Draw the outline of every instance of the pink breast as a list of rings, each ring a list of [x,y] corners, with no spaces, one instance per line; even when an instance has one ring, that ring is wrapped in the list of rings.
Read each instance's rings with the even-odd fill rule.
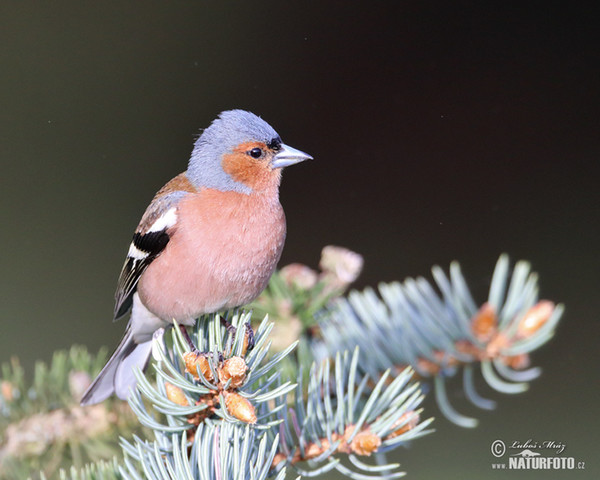
[[[138,290],[142,301],[147,308],[162,319],[183,321],[200,315],[247,304],[257,297],[265,287],[280,257],[285,237],[285,218],[279,201],[256,195],[246,195],[233,192],[217,192],[210,189],[184,199],[178,209],[178,220],[165,251],[151,263],[140,279]]]

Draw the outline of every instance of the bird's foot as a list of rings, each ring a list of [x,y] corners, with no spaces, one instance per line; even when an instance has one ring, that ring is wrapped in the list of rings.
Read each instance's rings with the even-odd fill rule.
[[[245,332],[244,351],[248,351],[252,350],[255,344],[255,335],[250,323],[246,324]],[[221,317],[221,323],[227,330],[227,331],[230,336],[230,344],[232,345],[234,340],[237,333],[237,328],[232,325],[227,319]]]
[[[226,318],[222,317],[220,317],[221,325],[225,327],[232,340],[233,341],[237,332],[237,328],[232,325]]]
[[[182,334],[186,342],[190,348],[193,353],[199,354],[201,353],[196,346],[192,340],[185,326],[180,324],[179,327]]]
[[[247,345],[246,350],[249,351],[253,349],[255,345],[255,336],[254,331],[250,323],[246,323],[247,327],[245,332]]]

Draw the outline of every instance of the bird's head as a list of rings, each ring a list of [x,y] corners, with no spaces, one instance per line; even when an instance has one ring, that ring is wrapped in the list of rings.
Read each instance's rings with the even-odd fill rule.
[[[217,189],[223,191],[235,191],[248,194],[253,192],[276,191],[279,185],[282,168],[313,158],[307,154],[284,144],[275,130],[266,122],[252,113],[241,110],[229,110],[221,113],[203,133],[196,142],[188,165],[187,176],[195,186]]]

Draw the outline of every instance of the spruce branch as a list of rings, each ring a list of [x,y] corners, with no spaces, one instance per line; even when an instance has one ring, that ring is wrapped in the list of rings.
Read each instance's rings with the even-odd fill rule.
[[[229,313],[228,320],[233,328],[223,327],[220,315],[211,315],[198,320],[191,337],[197,349],[192,351],[177,327],[170,330],[171,335],[157,334],[153,341],[153,357],[151,365],[156,374],[154,383],[138,371],[138,389],[130,397],[129,402],[141,423],[153,429],[155,439],[151,441],[135,437],[133,443],[121,440],[126,459],[120,472],[125,479],[149,478],[174,479],[267,478],[279,443],[277,439],[266,433],[281,421],[276,417],[281,408],[271,406],[295,388],[295,384],[282,380],[277,366],[294,348],[295,344],[269,357],[270,344],[268,337],[274,325],[265,317],[254,334],[254,348],[248,350],[248,335],[250,313]]]
[[[74,346],[68,351],[56,351],[49,365],[42,362],[36,363],[32,380],[28,380],[24,370],[16,358],[3,365],[0,385],[0,478],[27,478],[35,472],[34,478],[54,477],[60,469],[74,466],[76,470],[89,462],[107,459],[120,454],[117,438],[119,434],[129,435],[133,432],[141,432],[138,421],[124,402],[115,400],[88,408],[79,407],[79,401],[82,393],[100,370],[106,359],[106,353],[103,349],[98,355],[90,355],[83,347]]]
[[[31,415],[64,407],[68,407],[79,400],[81,393],[89,383],[91,376],[99,372],[106,360],[106,350],[102,350],[95,356],[90,355],[84,347],[74,346],[68,351],[59,351],[55,352],[49,365],[43,362],[36,362],[33,377],[30,382],[27,381],[25,372],[17,358],[12,358],[10,362],[2,365],[1,369],[0,392],[0,429],[4,429],[9,424],[25,418]]]
[[[59,476],[60,480],[122,480],[123,478],[119,471],[119,465],[116,459],[111,460],[113,461],[99,461],[92,464],[87,464],[84,468],[79,469],[72,467],[67,471],[61,470]],[[46,476],[42,474],[41,480],[46,480]]]
[[[529,355],[553,336],[564,307],[538,298],[537,278],[527,262],[518,262],[511,275],[507,256],[501,256],[494,272],[487,301],[477,306],[455,261],[446,275],[438,266],[433,268],[434,284],[420,277],[385,285],[340,297],[362,269],[362,257],[339,247],[325,247],[320,265],[320,273],[298,264],[282,268],[256,303],[254,312],[235,311],[201,317],[191,329],[191,347],[178,326],[157,332],[153,340],[153,354],[147,374],[137,371],[138,385],[128,400],[134,419],[146,428],[140,435],[125,429],[120,443],[122,460],[95,463],[81,469],[78,464],[59,475],[62,480],[159,480],[284,479],[286,470],[309,478],[335,470],[355,480],[404,476],[396,463],[385,464],[385,453],[430,432],[432,418],[422,421],[420,381],[432,381],[440,410],[455,423],[467,427],[476,426],[476,420],[459,414],[448,402],[445,379],[461,373],[466,397],[479,408],[494,409],[495,401],[482,397],[474,388],[475,366],[492,388],[504,393],[519,393],[542,371],[529,366]],[[103,364],[83,355],[80,361],[57,359],[57,373],[41,368],[29,403],[18,404],[25,387],[23,370],[16,363],[3,369],[0,404],[3,423],[1,449],[7,445],[4,432],[17,421],[37,421],[33,402],[40,394],[71,413],[73,398],[63,393],[71,388],[85,389],[89,380],[69,373],[78,364],[94,370]],[[250,317],[255,321],[254,346],[250,348]],[[119,402],[105,402],[120,418]],[[113,458],[112,450],[106,449],[102,458]],[[86,436],[86,448],[96,444]],[[63,460],[51,468],[66,465]]]
[[[358,480],[374,475],[394,478],[401,475],[396,464],[375,466],[362,462],[359,457],[386,451],[428,432],[426,428],[432,419],[419,423],[421,411],[417,408],[423,397],[416,383],[411,382],[412,372],[409,368],[390,382],[386,382],[387,374],[377,382],[359,371],[359,350],[338,354],[333,362],[326,361],[312,366],[309,383],[304,389],[301,374],[297,385],[281,376],[280,365],[293,349],[295,344],[270,356],[268,336],[273,327],[266,316],[255,331],[255,348],[248,351],[244,333],[249,324],[250,313],[233,313],[229,319],[236,333],[224,327],[218,314],[199,319],[191,336],[194,343],[203,353],[191,350],[176,326],[169,335],[159,334],[154,337],[152,367],[155,371],[155,383],[138,372],[138,387],[128,401],[141,423],[153,429],[154,440],[135,437],[133,442],[121,440],[126,459],[119,471],[124,479],[202,479],[283,477],[285,469],[291,465],[298,473],[311,476],[335,468]],[[349,456],[351,467],[340,464],[340,455]],[[239,469],[240,460],[250,465],[249,470]]]
[[[280,381],[281,374],[273,367],[293,350],[295,343],[270,358],[267,357],[269,346],[268,336],[272,328],[266,316],[255,333],[255,347],[251,350],[247,349],[247,331],[250,319],[250,313],[236,314],[230,320],[235,330],[235,335],[221,325],[221,319],[217,314],[201,318],[197,323],[192,339],[199,350],[191,352],[178,327],[171,329],[171,343],[167,342],[163,334],[155,335],[153,347],[154,360],[152,364],[157,380],[154,385],[141,372],[137,371],[138,387],[130,398],[129,403],[143,425],[165,432],[182,432],[192,429],[211,417],[216,417],[229,422],[255,423],[255,428],[263,429],[271,427],[274,418],[262,417],[258,422],[257,407],[287,393],[294,388],[294,383]],[[146,407],[145,403],[150,403],[151,409],[167,418],[166,425]]]
[[[441,411],[449,420],[463,427],[476,427],[477,420],[458,413],[447,400],[445,380],[462,370],[464,387],[467,399],[480,408],[489,409],[495,408],[495,402],[480,396],[475,389],[473,379],[473,364],[479,363],[483,377],[491,388],[503,393],[518,393],[527,389],[527,384],[541,373],[540,368],[529,368],[530,360],[529,354],[551,339],[564,308],[546,300],[538,300],[538,278],[527,262],[519,261],[510,276],[508,256],[502,255],[496,264],[487,301],[478,308],[468,288],[457,262],[451,264],[449,277],[437,266],[431,270],[439,293],[425,278],[407,279],[403,283],[379,284],[379,295],[372,289],[350,293],[347,298],[338,300],[321,314],[320,326],[322,338],[313,342],[315,354],[344,351],[356,345],[370,353],[361,364],[361,370],[378,379],[390,366],[398,372],[411,365],[419,378],[433,379],[436,399]]]
[[[216,422],[207,421],[199,425],[191,440],[185,432],[165,435],[153,442],[144,441],[136,437],[134,444],[123,442],[126,457],[125,464],[119,469],[123,479],[170,480],[213,480],[232,479],[236,480],[263,479],[268,476],[277,448],[277,438],[270,442],[264,431],[239,424],[220,421]],[[274,479],[281,480],[285,479],[285,468]]]
[[[385,452],[429,432],[426,428],[433,419],[419,423],[420,410],[416,409],[423,398],[417,383],[410,383],[413,371],[408,368],[388,383],[389,371],[385,372],[374,386],[369,375],[360,373],[359,364],[362,358],[357,347],[352,354],[348,351],[336,354],[333,366],[328,359],[312,366],[306,391],[300,383],[297,387],[295,397],[287,409],[281,410],[279,432],[281,446],[274,465],[276,469],[283,464],[290,464],[302,475],[313,476],[335,469],[354,479],[368,478],[368,473],[377,473],[376,477],[396,478],[404,473],[394,471],[398,464],[372,466],[359,461],[357,456],[368,456],[376,452]],[[338,454],[348,454],[354,469],[347,467],[341,463]],[[297,466],[301,462],[306,462],[310,470]]]

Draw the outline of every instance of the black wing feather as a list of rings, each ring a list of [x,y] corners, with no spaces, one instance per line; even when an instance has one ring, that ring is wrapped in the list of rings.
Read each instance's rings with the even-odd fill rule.
[[[133,237],[132,244],[140,251],[147,255],[143,258],[136,258],[128,256],[124,264],[121,272],[115,297],[116,302],[115,307],[114,318],[117,319],[127,313],[132,303],[139,279],[144,271],[150,264],[164,249],[170,238],[166,230],[151,232],[143,234],[136,232]]]

